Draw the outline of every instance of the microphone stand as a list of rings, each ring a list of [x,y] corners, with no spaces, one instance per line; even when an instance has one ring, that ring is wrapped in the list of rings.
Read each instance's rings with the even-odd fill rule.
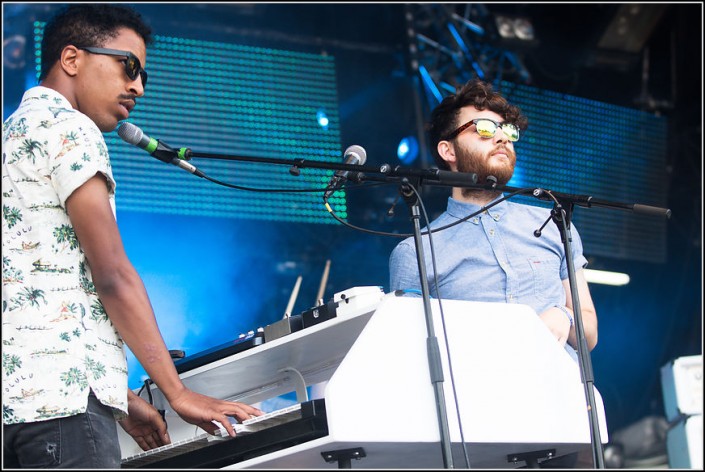
[[[573,308],[577,347],[581,377],[588,405],[589,421],[593,462],[594,468],[605,469],[604,456],[594,395],[594,375],[584,330],[576,280],[572,249],[572,239],[570,224],[573,208],[573,203],[564,198],[556,198],[549,218],[557,225],[564,248]],[[539,231],[537,237],[541,237]]]
[[[446,171],[435,169],[416,169],[397,167],[393,168],[388,163],[377,167],[320,162],[301,159],[289,160],[270,158],[243,157],[193,152],[190,157],[198,157],[290,165],[289,173],[299,176],[300,168],[321,168],[356,172],[356,181],[371,180],[386,182],[401,181],[400,192],[409,206],[414,227],[414,233],[428,335],[427,346],[430,373],[436,399],[443,458],[445,468],[453,468],[453,464],[444,395],[442,388],[443,375],[438,346],[434,333],[419,220],[418,197],[411,188],[408,177],[412,177],[419,186],[425,183],[450,187],[462,187],[525,194],[531,192],[534,197],[555,202],[549,220],[553,220],[558,227],[564,247],[573,307],[577,343],[578,361],[588,406],[593,461],[596,468],[604,468],[604,460],[593,388],[594,377],[583,326],[572,254],[572,238],[569,227],[574,204],[589,208],[595,206],[632,211],[638,213],[670,218],[672,210],[639,204],[626,204],[598,199],[588,195],[573,195],[536,188],[518,188],[499,185],[495,183],[477,184],[477,174]],[[371,177],[367,173],[381,173],[383,177]]]
[[[593,387],[594,383],[594,377],[589,350],[585,336],[578,292],[572,250],[572,236],[570,230],[570,223],[574,205],[584,206],[589,208],[593,206],[634,211],[632,212],[670,218],[672,210],[639,204],[626,204],[597,199],[588,195],[573,195],[536,188],[531,192],[534,197],[544,200],[550,200],[554,202],[554,206],[548,219],[541,228],[543,228],[551,219],[557,225],[562,241],[565,253],[574,314],[574,320],[577,344],[578,362],[584,387],[588,408],[593,464],[597,468],[605,468],[603,451]],[[521,193],[526,193],[526,189],[521,189],[493,184],[486,185],[473,185],[472,188],[479,188]],[[540,237],[541,229],[534,232],[535,237]]]
[[[575,195],[549,191],[537,188],[532,191],[533,196],[539,199],[553,201],[553,207],[550,217],[544,224],[542,228],[551,220],[557,225],[564,248],[573,308],[579,366],[588,406],[589,420],[593,461],[595,468],[605,468],[601,437],[594,395],[594,376],[585,334],[575,274],[575,270],[572,251],[572,238],[570,226],[574,205],[589,207],[596,206],[633,211],[637,213],[659,216],[671,217],[671,210],[662,208],[638,204],[626,204],[596,199],[588,195]],[[541,228],[533,233],[537,237],[541,237]],[[516,190],[508,186],[504,189]]]
[[[259,158],[192,152],[188,156],[194,157],[222,159],[277,164],[287,164],[291,166],[289,172],[293,175],[299,175],[301,168],[317,168],[353,171],[357,181],[370,180],[389,182],[402,180],[400,191],[410,208],[414,225],[414,231],[424,304],[424,310],[428,335],[427,348],[430,374],[434,389],[444,468],[453,468],[450,436],[443,387],[443,372],[438,344],[434,331],[428,284],[426,274],[419,218],[418,198],[409,185],[408,177],[412,177],[419,182],[426,180],[433,184],[448,186],[474,184],[478,177],[474,174],[464,174],[436,169],[406,169],[398,166],[394,169],[388,164],[383,164],[379,167],[375,167],[302,160],[286,160],[274,158]],[[382,173],[382,177],[371,176],[365,173]]]
[[[421,233],[418,196],[411,188],[408,179],[403,178],[400,188],[400,193],[409,207],[413,224],[413,228],[424,310],[427,332],[427,348],[428,362],[431,381],[433,385],[436,402],[436,406],[444,468],[453,468],[453,462],[450,437],[443,386],[444,380],[439,348],[434,329],[430,298]]]
[[[518,188],[503,186],[490,182],[484,185],[476,183],[477,178],[476,174],[455,172],[451,173],[435,170],[431,174],[398,167],[389,171],[388,175],[417,176],[419,184],[430,177],[430,184],[437,185],[495,190],[520,194],[529,192],[538,199],[554,201],[554,205],[549,218],[542,227],[551,219],[557,225],[564,247],[573,307],[577,343],[578,361],[588,407],[593,463],[596,468],[605,468],[601,437],[594,394],[594,378],[589,350],[585,336],[578,292],[572,250],[570,224],[574,204],[590,208],[594,206],[632,211],[638,213],[670,218],[672,210],[639,204],[625,204],[598,199],[588,195],[576,195],[554,192],[538,188]],[[401,194],[411,207],[412,218],[414,222],[414,234],[424,307],[427,319],[429,364],[435,389],[445,466],[449,468],[453,468],[448,435],[447,417],[445,411],[445,402],[440,384],[443,380],[440,359],[437,355],[437,345],[433,332],[429,291],[418,219],[418,196],[408,187],[408,179],[402,178]],[[539,230],[534,233],[538,238],[541,234]]]

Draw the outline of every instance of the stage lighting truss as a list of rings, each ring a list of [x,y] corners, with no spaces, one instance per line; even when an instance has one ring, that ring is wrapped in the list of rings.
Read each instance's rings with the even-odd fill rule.
[[[429,106],[433,109],[446,95],[454,93],[457,88],[469,80],[476,77],[492,82],[506,80],[527,84],[531,82],[531,77],[518,53],[502,45],[503,38],[497,30],[496,19],[482,4],[406,4],[406,18],[408,49],[412,71],[419,75]],[[530,25],[519,23],[519,31],[523,34],[528,34]],[[533,30],[530,37],[533,41]],[[514,37],[519,37],[515,31]]]

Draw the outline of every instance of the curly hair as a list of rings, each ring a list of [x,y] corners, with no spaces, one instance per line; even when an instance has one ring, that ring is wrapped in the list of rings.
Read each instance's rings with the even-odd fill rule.
[[[434,159],[439,169],[451,170],[446,161],[438,154],[437,145],[445,137],[462,124],[457,121],[463,107],[472,105],[479,110],[490,110],[500,115],[505,121],[513,123],[522,130],[528,128],[528,119],[517,106],[509,104],[507,100],[498,93],[494,92],[491,84],[476,78],[469,81],[453,95],[446,96],[432,112],[430,121],[427,127],[429,134],[431,148]]]
[[[51,69],[60,58],[61,53],[67,45],[73,45],[77,47],[102,47],[106,41],[118,35],[118,29],[125,27],[134,31],[141,36],[147,46],[152,43],[152,30],[143,20],[140,14],[127,7],[111,4],[73,4],[64,8],[51,18],[45,26],[41,47],[41,71],[39,81],[45,79]]]

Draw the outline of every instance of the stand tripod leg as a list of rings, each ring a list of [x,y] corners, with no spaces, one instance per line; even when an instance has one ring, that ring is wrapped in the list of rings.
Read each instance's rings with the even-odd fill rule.
[[[551,449],[547,450],[533,451],[529,452],[516,454],[511,454],[506,457],[508,462],[516,463],[520,461],[524,461],[527,465],[527,468],[540,468],[538,460],[541,459],[550,459],[556,456],[556,449]]]
[[[339,469],[351,469],[351,459],[359,459],[367,456],[363,448],[353,448],[351,449],[347,449],[332,451],[323,451],[321,454],[326,462],[333,462],[337,461]]]

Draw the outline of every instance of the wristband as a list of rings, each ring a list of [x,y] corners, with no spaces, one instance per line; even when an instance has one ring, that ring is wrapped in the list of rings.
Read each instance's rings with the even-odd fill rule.
[[[572,327],[574,323],[574,322],[573,318],[568,310],[565,306],[559,305],[555,305],[555,307],[562,311],[568,318],[570,322],[570,327]]]

